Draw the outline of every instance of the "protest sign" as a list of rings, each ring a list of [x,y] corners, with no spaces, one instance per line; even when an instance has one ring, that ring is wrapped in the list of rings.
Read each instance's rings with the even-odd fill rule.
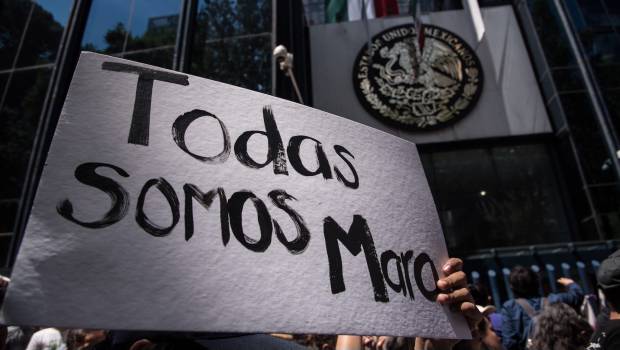
[[[439,221],[415,145],[371,128],[302,105],[214,81],[94,53],[81,54],[52,143],[2,312],[5,323],[108,329],[231,332],[271,332],[391,335],[468,338],[468,328],[462,317],[435,303],[435,282],[447,257]]]

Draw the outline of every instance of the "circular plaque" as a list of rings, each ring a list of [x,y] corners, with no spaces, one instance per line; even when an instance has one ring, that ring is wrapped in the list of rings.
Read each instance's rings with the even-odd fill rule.
[[[354,64],[353,83],[359,99],[366,110],[372,115],[382,121],[395,124],[401,127],[414,130],[427,130],[441,127],[461,119],[473,108],[481,93],[483,78],[480,62],[472,49],[459,37],[451,32],[436,26],[424,25],[424,40],[418,40],[415,25],[402,25],[387,29],[374,36],[371,41],[370,58],[367,44],[361,49]]]

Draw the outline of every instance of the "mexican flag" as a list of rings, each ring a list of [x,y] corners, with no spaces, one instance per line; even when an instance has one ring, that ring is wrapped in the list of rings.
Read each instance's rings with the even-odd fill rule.
[[[399,11],[398,0],[325,0],[325,23],[332,23],[346,21],[352,21],[393,15],[397,15],[401,12],[406,12],[407,9],[403,9],[403,11]]]

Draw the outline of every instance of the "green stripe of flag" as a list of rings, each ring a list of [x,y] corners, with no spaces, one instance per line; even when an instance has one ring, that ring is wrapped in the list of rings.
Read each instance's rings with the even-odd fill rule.
[[[347,6],[347,0],[325,0],[325,19],[326,23],[332,23],[344,21],[348,21]]]

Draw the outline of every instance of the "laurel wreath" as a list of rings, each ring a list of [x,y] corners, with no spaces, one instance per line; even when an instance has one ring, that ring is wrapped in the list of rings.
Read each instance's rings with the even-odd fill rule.
[[[467,78],[460,97],[450,106],[444,105],[437,113],[430,115],[422,115],[408,114],[404,115],[382,102],[368,78],[363,79],[360,83],[361,90],[367,101],[373,109],[377,111],[384,117],[409,125],[413,125],[419,128],[423,128],[435,125],[441,122],[445,122],[452,119],[462,111],[466,109],[472,101],[479,87],[479,70],[473,67],[465,68],[465,74]]]

